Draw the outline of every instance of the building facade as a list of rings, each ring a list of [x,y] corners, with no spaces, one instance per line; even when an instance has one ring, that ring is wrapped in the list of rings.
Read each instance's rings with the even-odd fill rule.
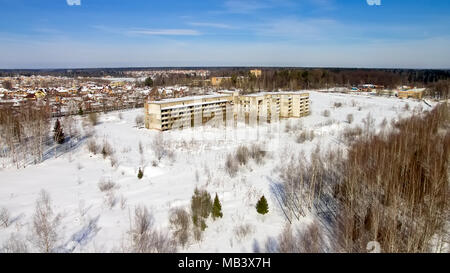
[[[202,125],[211,120],[224,123],[242,121],[248,124],[268,122],[281,118],[289,118],[293,117],[297,118],[308,115],[310,111],[309,93],[301,92],[272,92],[243,95],[239,95],[238,92],[222,92],[221,94],[179,98],[175,99],[167,99],[159,101],[147,101],[145,104],[145,124],[146,128],[164,131],[176,128],[194,127],[200,125]]]
[[[411,89],[399,90],[398,93],[397,92],[399,98],[409,98],[422,99],[425,88],[419,88],[417,89]]]
[[[262,71],[259,69],[254,69],[250,70],[250,73],[256,77],[260,77],[262,75]]]
[[[231,77],[212,77],[211,80],[211,84],[214,86],[218,86],[225,82],[226,81],[231,81]]]

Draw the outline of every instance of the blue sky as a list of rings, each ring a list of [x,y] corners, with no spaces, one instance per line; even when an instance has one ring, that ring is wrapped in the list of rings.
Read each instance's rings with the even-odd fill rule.
[[[0,0],[2,11],[0,18],[0,68],[61,68],[84,67],[165,66],[296,66],[353,67],[450,68],[450,1],[408,0],[222,0],[197,1],[79,0]]]

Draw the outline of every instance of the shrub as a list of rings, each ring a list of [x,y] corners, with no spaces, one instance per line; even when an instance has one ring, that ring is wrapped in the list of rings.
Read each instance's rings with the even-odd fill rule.
[[[261,164],[263,160],[264,156],[265,158],[266,152],[263,150],[262,150],[261,146],[257,144],[252,144],[250,150],[250,157],[255,160],[255,161],[257,164]]]
[[[318,253],[322,252],[326,246],[326,244],[323,233],[320,228],[318,223],[315,221],[303,230],[298,230],[294,235],[290,225],[286,225],[283,230],[278,237],[277,243],[277,247],[276,251],[282,253]]]
[[[1,250],[0,248],[0,253],[27,253],[28,251],[28,247],[26,243],[15,235],[11,234],[10,238],[6,241],[3,244]]]
[[[140,169],[142,168],[139,168],[137,177],[139,178],[137,179],[142,179],[144,174],[142,170]]]
[[[297,136],[296,141],[298,143],[304,143],[307,139],[307,134],[305,130],[304,130]]]
[[[407,102],[404,106],[403,110],[405,111],[409,111],[410,107],[410,106]]]
[[[10,214],[7,208],[2,208],[0,211],[0,226],[5,227],[5,228],[9,226],[10,222]]]
[[[188,241],[189,239],[190,216],[188,212],[185,209],[181,208],[176,208],[171,211],[169,218],[170,225],[173,232],[174,237],[177,242],[184,247]]]
[[[166,143],[164,141],[163,136],[161,132],[159,132],[153,139],[151,147],[158,161],[159,161],[166,155],[167,155]]]
[[[98,183],[98,187],[101,192],[109,191],[113,189],[116,185],[115,183],[110,180],[106,181],[105,182],[105,178],[102,178],[100,182]]]
[[[330,117],[330,113],[331,114],[329,110],[324,110],[322,113],[323,116],[326,117]]]
[[[268,204],[266,199],[263,195],[259,200],[256,205],[256,209],[258,213],[263,215],[267,213],[268,213]]]
[[[388,123],[387,119],[385,117],[380,124],[380,127],[383,129],[385,129]]]
[[[375,119],[372,116],[370,112],[369,112],[366,117],[362,121],[364,125],[364,131],[367,135],[371,134],[371,133],[374,128],[375,123]]]
[[[239,241],[243,239],[249,235],[253,230],[253,226],[250,224],[241,224],[234,228],[234,233],[237,238]]]
[[[309,133],[305,130],[304,130],[297,136],[296,141],[298,143],[303,143],[308,140],[308,141],[312,141],[314,139],[315,135],[314,130],[310,130]]]
[[[357,138],[358,137],[362,135],[363,131],[361,127],[357,126],[358,127],[350,128],[345,128],[342,134],[342,136],[346,142],[350,143],[351,142],[356,140]]]
[[[103,146],[101,152],[103,156],[104,159],[106,159],[106,157],[111,156],[114,152],[114,150],[107,140],[105,139],[103,143]]]
[[[352,123],[354,119],[353,114],[348,114],[347,117],[347,121],[350,125]]]
[[[248,161],[249,155],[249,151],[247,147],[243,145],[242,145],[238,147],[236,151],[236,158],[240,165],[246,165]]]
[[[146,207],[139,206],[135,208],[134,215],[134,223],[132,227],[129,232],[131,235],[131,243],[130,252],[137,253],[169,253],[176,252],[176,243],[171,237],[166,234],[159,231],[155,230],[153,226],[154,222],[154,218],[148,211]]]
[[[110,159],[111,167],[119,166],[118,165],[118,160],[116,156],[111,156]]]
[[[120,207],[122,210],[126,208],[127,204],[127,200],[125,196],[121,195],[120,198]]]
[[[97,125],[98,123],[98,114],[94,112],[90,113],[89,112],[88,119],[93,126]]]
[[[319,224],[316,220],[309,225],[306,229],[298,233],[296,240],[299,248],[299,252],[306,253],[319,253],[323,252],[326,245],[326,243],[323,232],[320,228]]]
[[[134,224],[130,232],[132,240],[132,252],[137,253],[143,253],[148,252],[150,240],[150,234],[154,219],[152,215],[151,216],[146,207],[135,207]]]
[[[170,237],[166,234],[158,231],[153,228],[154,220],[153,216],[149,213],[146,207],[138,206],[135,210],[134,223],[132,227],[129,232],[131,236],[131,241],[130,252],[137,253],[169,253],[176,252],[176,242]]]
[[[288,133],[292,130],[292,127],[290,121],[287,121],[285,125],[285,132]]]
[[[140,128],[144,126],[144,116],[142,115],[138,115],[137,117],[136,115],[135,122],[137,127]]]
[[[141,156],[142,155],[144,154],[144,149],[143,145],[141,141],[139,141],[138,145],[138,149]]]
[[[216,193],[212,209],[212,217],[215,221],[215,219],[220,217],[221,219],[223,216],[222,210],[221,208],[221,204],[218,198],[218,197],[217,193]]]
[[[234,157],[230,154],[228,154],[226,158],[225,167],[225,169],[230,176],[230,177],[234,177],[237,174],[239,167],[237,162]]]
[[[335,108],[339,108],[342,107],[343,104],[340,102],[335,102],[334,105]]]
[[[111,209],[115,206],[117,202],[117,198],[114,192],[115,191],[107,191],[106,195],[104,200],[106,205]]]
[[[98,145],[95,139],[91,138],[88,142],[87,144],[89,152],[93,153],[95,156],[100,150],[100,145]]]

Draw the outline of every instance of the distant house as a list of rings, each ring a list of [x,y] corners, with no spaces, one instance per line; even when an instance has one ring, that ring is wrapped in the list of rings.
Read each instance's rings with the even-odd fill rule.
[[[218,86],[224,82],[228,80],[231,80],[231,77],[212,77],[211,80],[211,84],[214,86]]]
[[[46,92],[44,90],[40,89],[41,90],[36,91],[34,94],[36,98],[42,98],[46,96]]]
[[[397,93],[399,98],[411,98],[422,99],[425,88],[416,88],[412,89],[404,90],[399,90]]]
[[[373,84],[361,84],[363,85],[359,85],[358,88],[363,92],[370,92],[375,91],[376,86]]]
[[[250,70],[250,73],[256,77],[260,77],[262,73],[263,72],[259,69],[252,69],[254,70]]]

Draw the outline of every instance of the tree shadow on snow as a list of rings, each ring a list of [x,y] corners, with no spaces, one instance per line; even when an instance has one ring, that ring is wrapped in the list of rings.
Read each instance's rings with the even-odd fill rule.
[[[75,251],[75,249],[82,247],[88,244],[96,235],[100,230],[100,229],[102,229],[97,226],[100,216],[99,214],[98,216],[89,220],[89,222],[78,231],[72,235],[69,241],[64,245],[60,247],[58,252],[64,252],[69,253]]]

